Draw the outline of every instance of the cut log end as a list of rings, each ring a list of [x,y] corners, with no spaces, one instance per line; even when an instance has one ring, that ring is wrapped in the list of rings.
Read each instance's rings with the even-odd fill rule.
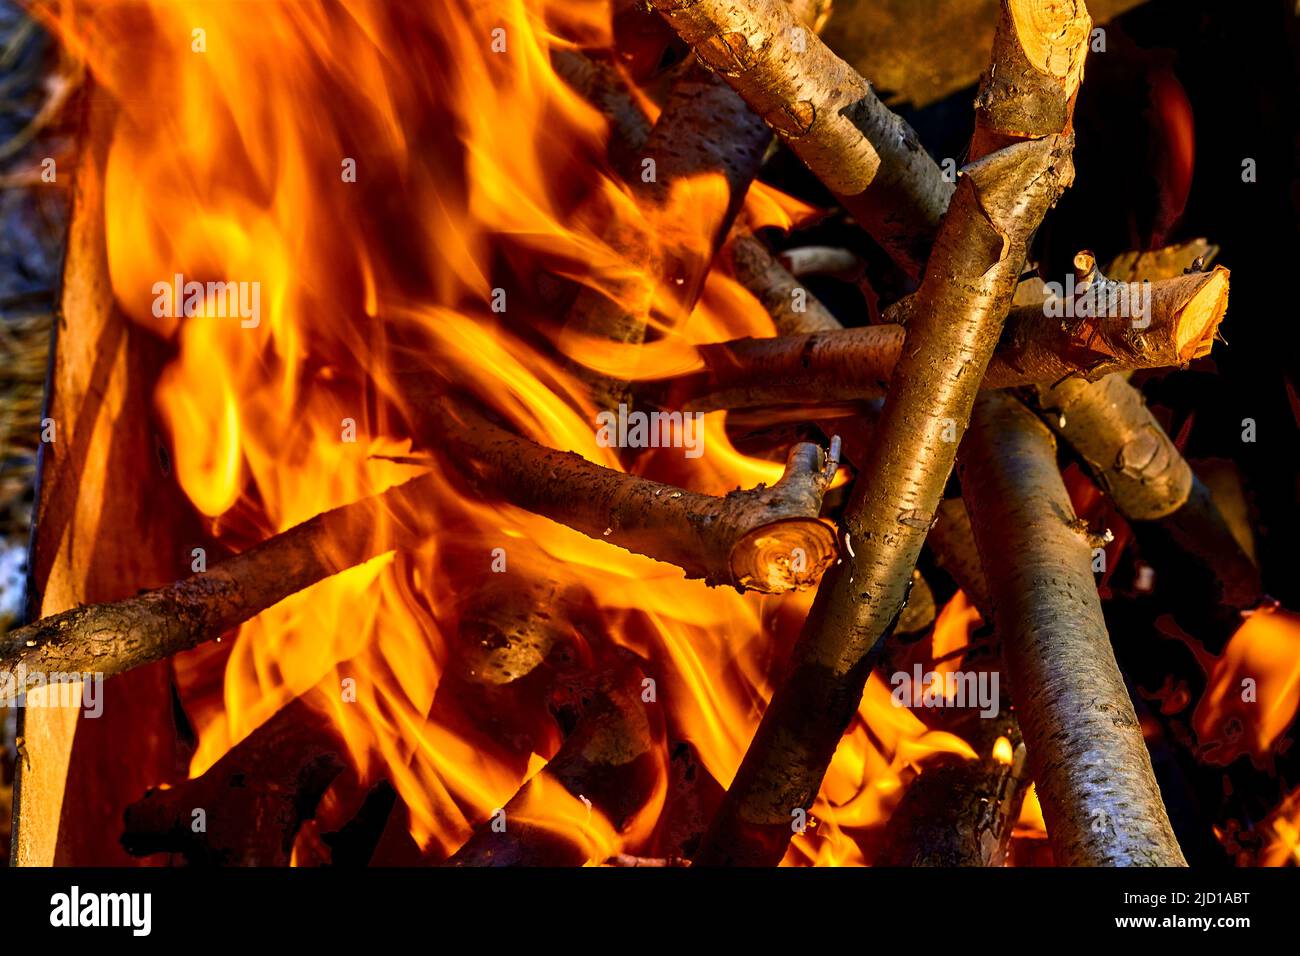
[[[1083,68],[1092,25],[1084,0],[1008,0],[1007,5],[1016,38],[1029,64],[1040,71],[1061,81],[1066,97],[1073,97],[1082,82]]]
[[[1229,271],[1222,266],[1218,266],[1208,273],[1188,275],[1189,279],[1201,279],[1180,311],[1175,334],[1176,344],[1180,358],[1185,362],[1208,355],[1211,350],[1214,338],[1226,312],[1229,292]]]
[[[769,593],[780,593],[814,587],[837,556],[834,530],[829,523],[817,518],[791,518],[756,528],[738,540],[730,555],[730,564],[734,580],[742,587]]]

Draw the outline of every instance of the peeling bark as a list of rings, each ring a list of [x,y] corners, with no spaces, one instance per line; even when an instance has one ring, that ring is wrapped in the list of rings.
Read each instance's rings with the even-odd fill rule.
[[[1055,444],[1046,426],[1010,396],[989,392],[982,396],[962,451],[961,476],[982,561],[988,575],[995,621],[1007,663],[1017,710],[1055,858],[1061,865],[1186,865],[1166,813],[1140,727],[1113,654],[1091,568],[1091,545],[1080,529],[1056,463]]]

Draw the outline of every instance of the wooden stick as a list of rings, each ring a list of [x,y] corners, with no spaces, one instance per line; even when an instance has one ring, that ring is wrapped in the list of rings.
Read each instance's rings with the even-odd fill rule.
[[[811,292],[774,257],[763,243],[746,229],[733,229],[732,239],[723,250],[724,261],[728,262],[736,279],[759,299],[772,318],[779,336],[796,336],[843,328],[840,322]],[[797,295],[803,300],[800,304],[796,299]]]
[[[1010,396],[988,392],[980,398],[971,431],[963,445],[960,474],[984,568],[988,576],[996,626],[1002,642],[1023,733],[1056,861],[1063,865],[1185,865],[1162,802],[1144,739],[1112,651],[1091,569],[1091,542],[1076,518],[1056,463],[1055,444],[1047,427]]]
[[[1014,307],[983,381],[983,388],[1000,388],[1058,382],[1065,377],[1096,378],[1118,369],[1178,367],[1208,352],[1227,307],[1229,270],[1217,266],[1213,271],[1162,280],[1132,290],[1133,296],[1151,296],[1144,315],[1115,314],[1096,317],[1053,318],[1046,303]],[[668,404],[698,411],[806,402],[812,397],[827,404],[883,395],[903,348],[906,331],[902,324],[884,324],[845,329],[839,328],[773,338],[749,338],[698,347],[705,369],[645,390]],[[885,314],[894,321],[906,320],[916,305],[911,296]]]
[[[1026,750],[1013,717],[1006,711],[995,720],[976,717],[942,726],[944,730],[959,734],[981,754],[975,761],[952,755],[929,764],[909,786],[889,821],[886,839],[876,865],[916,867],[998,867],[1004,864],[1008,845],[1030,781],[1026,764]],[[992,752],[997,737],[1005,735],[1007,746],[1005,756]]]
[[[1207,490],[1147,407],[1141,394],[1118,372],[1091,383],[1077,378],[1035,388],[1036,401],[1048,422],[1075,449],[1122,515],[1132,521],[1157,523],[1184,550],[1213,572],[1221,588],[1220,600],[1235,608],[1252,608],[1263,598],[1259,569],[1234,536]],[[1154,280],[1153,286],[1165,281],[1188,281],[1208,273],[1193,272],[1172,280],[1165,277],[1179,274],[1194,256],[1200,264],[1217,250],[1200,240],[1190,244],[1122,258],[1109,266],[1107,272]]]
[[[868,652],[889,627],[905,601],[908,583],[956,455],[956,446],[1008,310],[1029,235],[1070,177],[1068,141],[1054,138],[1012,146],[966,168],[936,247],[900,363],[895,369],[867,465],[858,477],[845,516],[848,560],[829,570],[794,653],[794,666],[772,700],[733,783],[703,843],[696,863],[765,865],[778,863],[790,836],[790,813],[811,805],[838,741],[857,707],[868,671]]]
[[[782,858],[791,834],[791,813],[811,806],[840,738],[858,707],[870,666],[868,654],[905,605],[911,575],[956,456],[956,449],[1009,310],[1031,235],[1072,177],[1072,136],[1053,135],[1008,146],[965,167],[929,260],[901,358],[894,371],[868,463],[858,477],[844,517],[848,559],[831,569],[820,587],[784,683],[777,689],[695,860],[704,865],[774,865]],[[1055,9],[1059,16],[1073,18],[1081,3]],[[1047,22],[1039,24],[1046,36],[1056,27]]]
[[[561,827],[536,816],[535,802],[544,802],[544,787],[557,785],[572,798],[584,800],[592,813],[601,813],[617,833],[623,830],[649,800],[658,781],[657,749],[662,742],[662,729],[653,726],[639,695],[639,674],[630,668],[600,674],[584,702],[584,709],[572,733],[542,771],[506,803],[496,829],[491,819],[479,825],[464,845],[445,864],[449,866],[467,867],[500,866],[576,866],[592,862],[588,848]]]
[[[126,809],[122,844],[135,857],[165,852],[182,854],[190,865],[253,866],[288,866],[295,837],[304,822],[314,817],[318,802],[335,778],[345,769],[346,746],[326,718],[296,698],[230,750],[201,776],[163,788],[154,788]],[[196,829],[199,810],[203,826]]]
[[[413,540],[426,530],[424,503],[438,493],[437,477],[427,474],[365,499],[325,512],[187,579],[114,603],[81,606],[45,618],[0,636],[0,675],[14,685],[17,672],[102,674],[108,676],[168,657],[219,636],[289,596],[325,578]],[[393,532],[387,537],[374,533],[386,525]]]
[[[624,172],[645,222],[632,226],[620,217],[607,240],[625,262],[624,276],[601,287],[583,286],[566,318],[566,328],[584,335],[607,338],[620,343],[641,343],[656,311],[668,307],[685,317],[699,297],[711,260],[730,229],[772,137],[768,128],[727,84],[697,63],[674,82],[661,114],[637,152],[654,163],[654,174],[647,179],[639,162]],[[586,377],[598,407],[613,408],[627,399],[626,382],[587,372]],[[728,194],[725,206],[710,210],[689,185],[703,174],[720,174]],[[793,22],[814,21],[823,13],[824,0],[776,0]],[[640,130],[620,119],[626,108],[620,95],[608,92],[599,107],[613,112],[610,120],[635,137]],[[683,232],[680,221],[697,223]],[[613,78],[605,74],[604,86],[613,86]]]
[[[709,67],[723,77],[768,124],[911,276],[918,276],[953,190],[912,129],[880,102],[860,75],[800,24],[782,0],[695,0],[651,0],[653,6]]]
[[[596,465],[575,454],[548,449],[509,432],[474,411],[443,404],[441,413],[429,417],[429,435],[475,490],[553,519],[596,539],[679,566],[689,578],[702,578],[709,584],[778,593],[812,586],[837,556],[833,527],[819,517],[822,497],[836,470],[839,450],[833,445],[829,455],[812,443],[797,443],[789,453],[785,474],[776,484],[716,497],[688,491]]]

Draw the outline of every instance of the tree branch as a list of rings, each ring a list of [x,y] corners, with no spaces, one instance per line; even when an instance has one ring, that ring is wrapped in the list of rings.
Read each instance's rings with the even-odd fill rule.
[[[800,24],[782,0],[695,0],[651,0],[652,4],[708,67],[720,74],[772,128],[909,274],[918,275],[953,190],[918,140],[913,130],[880,102],[860,75]]]
[[[962,451],[961,478],[991,592],[995,622],[1007,662],[1020,721],[1056,861],[1062,865],[1186,865],[1166,813],[1140,727],[1113,654],[1091,568],[1091,544],[1079,525],[1056,463],[1055,444],[1047,428],[1012,397],[991,392],[982,396]]]
[[[1145,287],[1151,298],[1144,315],[1132,315],[1126,307],[1118,314],[1076,318],[1052,318],[1045,303],[1013,307],[982,384],[987,389],[1057,382],[1066,377],[1092,378],[1119,369],[1178,367],[1207,352],[1227,308],[1228,270],[1218,266],[1212,271],[1162,280]],[[671,406],[700,411],[815,401],[833,403],[883,395],[903,348],[906,330],[901,323],[829,329],[807,334],[737,340],[697,347],[705,370],[647,388],[645,392]],[[906,321],[915,307],[914,296],[885,313],[894,322]],[[1146,294],[1138,286],[1130,291],[1133,298]]]

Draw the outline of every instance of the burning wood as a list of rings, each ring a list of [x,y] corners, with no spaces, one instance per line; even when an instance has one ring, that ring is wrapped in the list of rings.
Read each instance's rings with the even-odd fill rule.
[[[607,859],[611,854],[602,841],[612,838],[601,831],[625,831],[653,798],[659,776],[654,767],[660,759],[657,743],[663,732],[655,728],[643,704],[640,676],[626,668],[599,674],[580,704],[582,712],[572,733],[546,767],[476,830],[469,840],[446,862],[450,866],[572,866]],[[548,802],[545,793],[559,786],[574,814],[564,825],[537,813]]]
[[[296,836],[304,821],[311,819],[324,792],[346,767],[346,748],[324,716],[300,700],[289,703],[202,775],[169,787],[149,790],[140,801],[127,808],[122,843],[131,854],[180,853],[191,865],[287,866]]]
[[[953,190],[909,126],[877,99],[864,79],[804,27],[782,0],[756,0],[744,4],[715,0],[682,5],[673,0],[652,0],[654,6],[708,66],[726,80],[761,118],[776,131],[870,233],[909,273],[918,274]]]
[[[733,492],[722,498],[693,493],[598,466],[577,455],[545,449],[515,435],[470,410],[460,408],[456,427],[438,423],[440,450],[458,464],[464,477],[476,488],[564,524],[591,537],[682,567],[688,577],[703,578],[706,582],[775,593],[811,586],[836,556],[832,527],[818,517],[824,493],[835,473],[839,452],[833,443],[829,455],[808,442],[792,447],[783,477],[771,486]]]
[[[73,16],[49,15],[85,55],[100,98],[79,181],[33,580],[47,615],[0,638],[0,685],[20,674],[135,674],[109,683],[102,716],[122,740],[141,728],[122,700],[138,678],[177,729],[112,810],[131,854],[173,853],[200,864],[390,864],[650,867],[854,863],[998,866],[1027,860],[1025,829],[1046,835],[1057,864],[1172,864],[1241,840],[1163,804],[1155,773],[1207,758],[1200,742],[1253,715],[1230,700],[1238,673],[1261,671],[1259,628],[1228,645],[1225,624],[1264,599],[1260,569],[1280,532],[1257,512],[1259,478],[1243,467],[1231,527],[1182,454],[1194,407],[1228,303],[1229,274],[1206,241],[1119,256],[1102,271],[1091,252],[1144,244],[1083,229],[1060,198],[1075,181],[1074,111],[1094,30],[1083,0],[980,0],[970,32],[996,11],[965,165],[937,159],[818,30],[827,15],[822,0],[661,0],[560,17],[550,0],[501,5],[455,0],[436,18],[382,4],[300,20],[268,4],[258,34],[214,7],[210,24],[259,55],[246,71],[266,87],[248,100],[161,41],[152,44],[165,87],[92,39],[153,35],[150,18],[68,0]],[[54,778],[83,773],[71,744],[105,739],[36,712],[22,789],[28,807],[67,808],[63,822],[26,818],[51,860],[75,809]],[[113,517],[96,512],[108,489],[138,487],[173,503],[149,560],[124,559]],[[257,321],[217,323],[208,307],[152,310],[145,294],[161,275],[253,292]],[[1213,623],[1195,636],[1223,653],[1221,670],[1167,667],[1156,640],[1112,653],[1102,601],[1115,634],[1164,633],[1211,605]],[[1287,722],[1272,712],[1218,753],[1280,760]],[[1125,681],[1150,700],[1166,754],[1153,767]],[[162,588],[196,540],[234,556]],[[340,62],[356,66],[326,109],[305,77]],[[347,144],[337,190],[297,182]],[[1166,587],[1191,557],[1222,591]],[[1282,791],[1241,811],[1284,833]],[[241,740],[251,700],[294,701]],[[1098,581],[1093,520],[1104,511],[1116,531]],[[957,155],[963,145],[919,115],[928,146]],[[1231,290],[1238,302],[1258,262],[1237,252]],[[1189,447],[1198,462],[1227,454],[1200,427]],[[1096,130],[1080,113],[1080,188]],[[1105,220],[1130,227],[1142,213],[1117,200]],[[214,169],[192,144],[242,156]],[[155,125],[166,115],[174,151],[157,154]],[[131,425],[129,448],[105,439],[106,423]],[[208,771],[185,781],[181,742]],[[1292,685],[1279,677],[1268,689],[1294,710]],[[861,17],[902,24],[892,4]],[[1213,791],[1218,770],[1188,778]],[[912,694],[880,691],[901,676]]]

